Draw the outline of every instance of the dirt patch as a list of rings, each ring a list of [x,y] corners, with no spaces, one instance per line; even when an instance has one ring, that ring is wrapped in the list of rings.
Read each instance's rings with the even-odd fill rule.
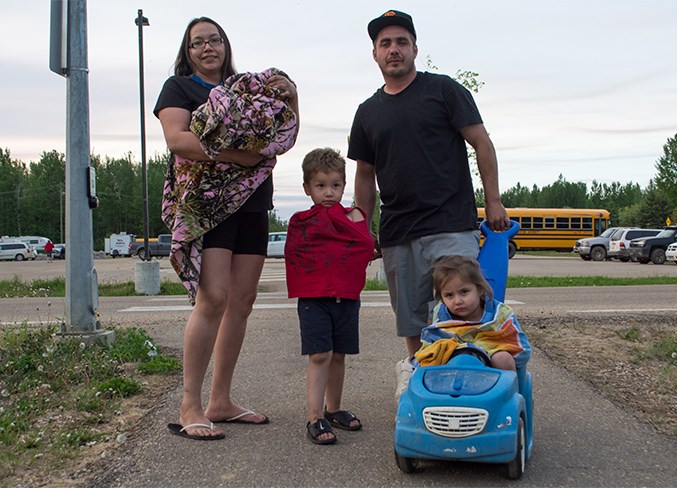
[[[41,462],[37,462],[30,466],[22,468],[22,472],[12,479],[0,479],[0,486],[25,487],[40,487],[61,488],[88,485],[88,480],[93,473],[101,471],[96,468],[99,462],[105,462],[115,449],[124,448],[124,444],[141,428],[144,418],[162,399],[167,392],[176,388],[181,380],[181,372],[170,374],[148,375],[134,375],[143,387],[142,393],[123,400],[111,421],[98,425],[97,430],[103,434],[104,440],[81,450],[75,458]],[[59,419],[49,419],[53,423]],[[63,416],[65,423],[68,416]]]
[[[677,320],[665,314],[652,314],[639,317],[625,316],[604,317],[600,316],[531,317],[526,316],[519,318],[533,345],[567,370],[590,383],[594,388],[617,405],[640,419],[649,423],[658,431],[677,440],[677,351]]]

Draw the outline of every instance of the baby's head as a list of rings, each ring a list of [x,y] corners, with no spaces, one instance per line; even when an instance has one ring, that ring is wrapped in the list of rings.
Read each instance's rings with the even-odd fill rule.
[[[483,275],[478,262],[474,259],[458,255],[444,257],[437,261],[432,267],[432,275],[436,300],[442,300],[441,291],[447,282],[454,277],[458,277],[461,281],[472,284],[478,287],[482,298],[487,295],[493,298],[493,291]]]
[[[305,193],[311,197],[314,203],[328,207],[341,200],[346,183],[346,164],[344,159],[337,150],[329,148],[319,148],[313,150],[306,155],[302,163],[303,177],[303,185]]]

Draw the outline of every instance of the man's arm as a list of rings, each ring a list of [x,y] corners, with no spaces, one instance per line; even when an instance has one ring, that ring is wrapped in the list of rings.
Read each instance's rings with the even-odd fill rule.
[[[501,201],[498,179],[498,170],[496,153],[492,142],[483,124],[472,124],[461,129],[461,133],[465,140],[475,149],[478,167],[484,191],[486,219],[490,228],[495,231],[502,231],[507,230],[510,226],[509,219],[506,211]]]
[[[356,206],[360,207],[366,214],[368,223],[371,224],[374,215],[376,199],[376,182],[374,165],[361,160],[357,160],[357,164],[355,176],[355,198]]]

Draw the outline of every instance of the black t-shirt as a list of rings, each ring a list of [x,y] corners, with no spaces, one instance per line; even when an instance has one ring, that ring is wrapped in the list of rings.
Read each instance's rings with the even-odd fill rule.
[[[352,125],[348,154],[349,159],[360,160],[374,164],[381,202],[379,239],[382,246],[394,246],[419,237],[445,232],[459,232],[477,229],[477,212],[465,141],[459,131],[464,127],[483,122],[470,92],[448,76],[419,72],[413,82],[403,91],[395,95],[387,94],[382,88],[359,106]]]
[[[201,84],[189,77],[172,76],[165,83],[162,89],[153,112],[157,116],[162,109],[169,107],[175,107],[187,110],[191,113],[208,100],[210,91],[209,87]],[[268,211],[273,208],[272,198],[273,192],[273,180],[271,175],[257,188],[251,196],[243,205],[239,211],[252,212]]]

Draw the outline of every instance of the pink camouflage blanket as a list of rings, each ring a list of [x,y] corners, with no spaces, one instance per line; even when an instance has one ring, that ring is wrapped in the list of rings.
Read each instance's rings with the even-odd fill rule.
[[[211,157],[216,157],[222,149],[233,149],[259,152],[266,158],[254,167],[245,167],[232,163],[212,161],[195,161],[177,157],[168,170],[163,192],[162,219],[172,232],[171,264],[188,291],[190,303],[194,304],[198,286],[201,266],[202,236],[222,222],[240,208],[254,192],[271,174],[276,162],[275,156],[283,154],[295,145],[297,130],[297,116],[286,102],[277,98],[275,93],[265,84],[272,75],[288,75],[277,69],[271,68],[261,73],[242,73],[231,76],[223,84],[212,89],[208,100],[193,113],[190,128],[199,138],[204,151]]]

